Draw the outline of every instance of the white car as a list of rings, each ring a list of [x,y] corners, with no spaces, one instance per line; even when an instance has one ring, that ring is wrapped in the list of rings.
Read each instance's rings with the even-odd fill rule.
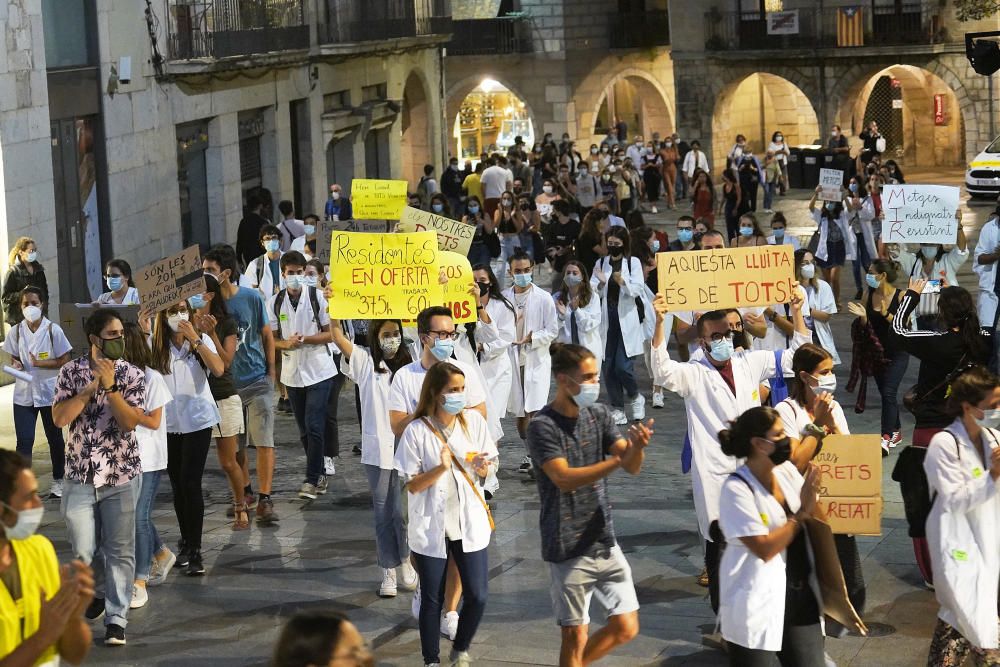
[[[985,149],[976,156],[968,166],[965,177],[966,190],[971,197],[995,197],[1000,195],[1000,137],[998,137]]]

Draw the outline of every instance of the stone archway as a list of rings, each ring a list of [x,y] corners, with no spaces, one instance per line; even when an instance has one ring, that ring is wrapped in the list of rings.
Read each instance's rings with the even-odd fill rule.
[[[405,82],[402,101],[400,151],[403,178],[409,182],[414,188],[423,174],[424,164],[433,164],[431,128],[427,89],[426,84],[421,74],[415,70],[410,73]]]
[[[499,149],[498,141],[500,132],[485,133],[473,129],[476,123],[463,122],[460,113],[470,97],[493,95],[503,99],[504,106],[494,111],[509,118],[517,117],[519,122],[507,126],[503,134],[504,141],[508,142],[515,136],[521,136],[528,148],[541,137],[541,131],[535,122],[536,117],[525,95],[503,78],[496,78],[491,74],[468,76],[451,86],[446,95],[445,125],[448,130],[448,154],[458,157],[462,164],[468,159],[477,162],[480,153],[493,146]],[[475,141],[469,140],[473,134],[477,135]]]
[[[786,78],[768,72],[752,72],[733,80],[718,91],[712,119],[712,164],[717,175],[725,165],[726,157],[738,134],[744,135],[751,149],[761,156],[775,131],[781,130],[789,146],[811,143],[821,136],[817,114],[807,94],[800,86]]]
[[[594,107],[581,115],[579,126],[581,132],[589,133],[591,142],[599,144],[605,137],[614,116],[624,117],[628,126],[628,140],[640,133],[647,141],[655,131],[662,137],[674,132],[674,117],[668,101],[669,97],[658,81],[646,72],[632,67],[617,74],[606,86]]]

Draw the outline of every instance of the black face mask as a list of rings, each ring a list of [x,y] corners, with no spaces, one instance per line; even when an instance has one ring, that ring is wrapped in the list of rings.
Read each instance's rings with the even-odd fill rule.
[[[624,251],[623,247],[620,246],[614,247],[609,246],[608,249],[609,255],[616,258],[622,256]]]
[[[490,284],[486,283],[478,282],[479,291],[481,296],[485,295],[489,292]]]
[[[775,465],[779,465],[789,460],[791,455],[791,440],[788,436],[776,441],[771,441],[775,448],[775,450],[768,456]]]

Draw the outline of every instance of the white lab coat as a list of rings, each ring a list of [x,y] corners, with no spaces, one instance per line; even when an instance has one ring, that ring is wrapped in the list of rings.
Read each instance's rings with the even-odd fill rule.
[[[812,216],[820,231],[820,236],[816,250],[815,257],[821,260],[826,261],[828,257],[827,245],[828,241],[828,219],[822,215],[821,210],[817,209],[812,211]],[[845,246],[846,256],[846,260],[853,260],[857,257],[856,250],[856,238],[854,234],[850,229],[846,213],[842,213],[835,221],[842,233]]]
[[[592,291],[590,300],[585,307],[575,309],[567,303],[565,315],[559,315],[560,331],[558,341],[564,343],[572,343],[572,324],[574,317],[576,321],[579,344],[592,352],[597,360],[597,368],[601,367],[605,349],[601,331],[602,315],[601,299],[597,292]]]
[[[468,336],[465,324],[456,324],[456,330],[459,334],[459,338],[455,341],[454,357],[464,363],[469,372],[474,373],[480,385],[485,389],[488,385],[477,355]],[[484,390],[487,416],[486,417],[491,437],[496,440],[502,437],[503,433],[499,417],[492,412],[489,392]],[[477,324],[475,334],[478,341],[482,331],[482,326]]]
[[[815,288],[809,285],[805,285],[807,297],[805,313],[815,309],[832,315],[838,312],[831,285],[824,280],[816,279],[817,287]],[[808,322],[814,331],[821,347],[831,354],[834,365],[838,365],[842,362],[837,350],[829,321],[821,322],[810,317]]]
[[[979,321],[982,326],[992,327],[996,314],[998,303],[998,298],[995,292],[997,276],[997,263],[987,264],[979,264],[979,256],[992,253],[1000,244],[1000,218],[995,216],[981,227],[980,233],[973,257],[973,271],[977,274],[979,281],[978,303],[977,312]]]
[[[644,275],[640,261],[634,257],[629,257],[622,260],[621,273],[623,280],[620,290],[617,312],[627,357],[634,357],[644,353],[644,342],[649,327],[644,327],[639,320],[639,312],[635,301],[636,297],[642,297],[647,323],[649,312],[646,308],[646,286],[644,280]],[[601,285],[596,275],[596,269],[600,268],[607,280],[611,280],[611,261],[608,256],[598,260],[591,278],[591,287],[600,297],[602,312],[601,332],[602,342],[606,345],[609,320],[607,297],[608,293],[608,283]]]
[[[989,473],[990,455],[1000,436],[996,431],[985,430],[983,434],[983,453],[986,465],[968,435],[960,418],[936,435],[929,444],[924,464],[932,497],[936,494],[926,525],[936,596],[941,606],[938,617],[956,629],[975,646],[985,649],[998,649],[997,583],[1000,578],[1000,496],[997,483]]]
[[[718,433],[749,408],[760,406],[759,385],[776,374],[775,355],[772,351],[735,352],[731,359],[736,390],[734,395],[719,372],[705,356],[685,362],[671,360],[665,342],[652,350],[653,384],[675,392],[684,399],[692,451],[692,490],[701,534],[709,540],[709,525],[718,519],[721,488],[728,475],[736,471],[743,461],[724,454],[718,441]],[[786,377],[792,375],[792,353],[781,354],[781,374]],[[809,337],[796,332],[789,347],[792,352],[810,341]]]
[[[482,346],[479,365],[487,382],[483,385],[489,387],[487,394],[487,409],[491,419],[495,416],[498,421],[505,417],[511,392],[513,377],[513,365],[511,349],[516,338],[515,315],[502,300],[491,298],[485,307],[492,324],[477,323],[476,339]],[[495,434],[494,439],[499,440],[500,436]]]
[[[265,266],[261,276],[259,285],[257,279],[258,263],[267,255],[262,255],[250,261],[244,273],[239,280],[239,285],[245,287],[258,290],[267,301],[285,287],[284,277],[279,274],[279,285],[275,287],[272,274],[268,266]],[[279,263],[280,261],[280,255],[285,253],[279,253]]]
[[[849,225],[857,213],[857,223],[861,231],[866,248],[868,252],[868,257],[872,259],[876,258],[878,254],[874,237],[873,222],[875,218],[875,209],[871,198],[866,196],[862,201],[861,209],[855,212],[847,212]],[[855,246],[857,244],[855,235]]]
[[[540,410],[547,402],[551,378],[551,360],[549,347],[559,334],[557,313],[550,294],[533,284],[528,292],[529,296],[520,315],[524,317],[524,334],[531,332],[532,338],[529,344],[522,346],[510,345],[513,376],[512,388],[508,404],[508,411],[519,417]],[[517,308],[513,288],[509,288],[502,293]],[[523,386],[520,370],[520,355],[525,355]]]

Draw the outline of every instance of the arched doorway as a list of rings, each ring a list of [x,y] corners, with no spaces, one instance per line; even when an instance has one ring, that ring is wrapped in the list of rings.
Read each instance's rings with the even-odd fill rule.
[[[727,155],[735,142],[736,134],[744,135],[750,148],[759,155],[763,154],[775,131],[781,131],[787,144],[791,146],[814,143],[820,136],[817,114],[808,98],[799,87],[786,79],[769,73],[757,72],[727,86],[718,98],[712,120],[712,165],[716,174],[725,164]]]
[[[964,159],[965,124],[955,91],[942,79],[930,71],[911,65],[894,65],[876,72],[855,85],[856,94],[846,97],[840,116],[858,135],[871,119],[877,123],[881,134],[886,138],[887,148],[885,155],[909,166],[962,166]]]
[[[452,103],[448,103],[448,112],[456,114],[451,139],[450,154],[457,156],[462,164],[469,160],[476,163],[482,153],[505,152],[519,135],[529,150],[535,139],[535,131],[530,112],[526,103],[518,94],[500,82],[490,78],[484,78],[460,98],[457,111]]]
[[[410,73],[405,83],[401,113],[401,132],[400,147],[403,178],[415,186],[423,174],[423,165],[434,162],[431,147],[428,99],[423,80],[415,71]]]
[[[605,138],[617,118],[626,123],[629,142],[637,133],[648,139],[657,131],[662,138],[674,130],[672,117],[665,94],[653,81],[635,74],[620,74],[606,87],[593,114],[593,122],[585,126],[594,133],[591,141],[598,144]]]

